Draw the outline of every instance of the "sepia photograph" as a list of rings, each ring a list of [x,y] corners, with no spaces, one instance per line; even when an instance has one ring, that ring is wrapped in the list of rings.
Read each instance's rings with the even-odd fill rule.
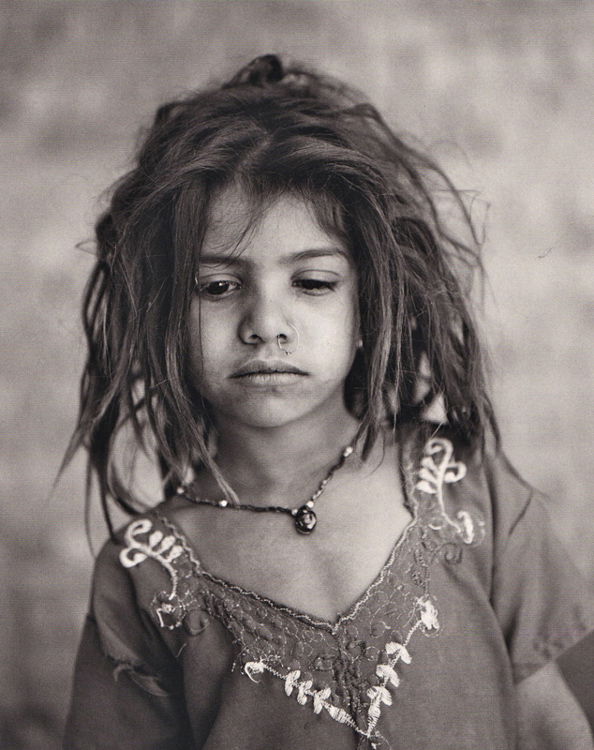
[[[2,423],[0,573],[0,748],[11,750],[594,750],[594,137],[594,5],[583,0],[5,0],[0,9]]]

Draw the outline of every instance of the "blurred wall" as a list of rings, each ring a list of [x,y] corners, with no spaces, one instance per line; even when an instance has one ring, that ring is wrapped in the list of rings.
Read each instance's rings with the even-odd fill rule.
[[[486,221],[485,260],[489,275],[484,323],[494,362],[493,386],[508,453],[529,481],[550,493],[553,517],[577,564],[594,581],[593,538],[589,498],[593,480],[591,464],[594,300],[593,241],[594,4],[572,2],[341,2],[272,2],[220,0],[216,2],[5,2],[0,8],[0,125],[2,129],[1,221],[2,433],[2,482],[0,693],[4,731],[0,744],[10,750],[58,748],[78,634],[85,611],[92,562],[84,536],[82,460],[74,463],[50,499],[48,494],[76,415],[77,381],[84,355],[79,320],[79,299],[92,258],[74,244],[90,237],[101,191],[126,168],[137,129],[166,97],[224,76],[259,53],[277,50],[338,75],[364,90],[401,130],[419,136],[462,188],[472,191],[477,219]],[[96,540],[104,533],[99,520],[93,518]]]

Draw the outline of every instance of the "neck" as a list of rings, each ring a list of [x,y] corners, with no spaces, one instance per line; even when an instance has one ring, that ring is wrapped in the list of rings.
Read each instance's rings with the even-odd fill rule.
[[[293,423],[277,428],[256,428],[243,426],[219,424],[219,435],[217,449],[217,462],[226,478],[242,500],[264,505],[284,499],[290,505],[314,491],[326,472],[337,462],[344,447],[352,441],[357,431],[358,422],[347,412],[333,420],[308,421],[307,425]]]

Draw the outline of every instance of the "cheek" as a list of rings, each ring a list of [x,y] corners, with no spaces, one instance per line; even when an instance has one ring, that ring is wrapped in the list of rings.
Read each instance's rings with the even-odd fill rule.
[[[356,354],[359,331],[357,308],[347,299],[333,311],[332,315],[322,321],[318,319],[312,329],[313,339],[317,350],[326,362],[326,366],[331,370],[344,375],[350,370]]]
[[[192,357],[198,360],[204,358],[205,362],[210,359],[217,358],[217,354],[222,350],[228,334],[228,327],[225,323],[224,316],[200,308],[196,301],[191,307],[190,328],[190,334],[192,349]]]

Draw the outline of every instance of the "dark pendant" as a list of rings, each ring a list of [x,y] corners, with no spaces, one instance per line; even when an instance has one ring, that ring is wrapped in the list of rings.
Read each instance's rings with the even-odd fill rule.
[[[295,524],[297,531],[303,534],[309,534],[313,532],[317,523],[317,518],[314,511],[306,505],[302,505],[297,511],[295,518]]]

